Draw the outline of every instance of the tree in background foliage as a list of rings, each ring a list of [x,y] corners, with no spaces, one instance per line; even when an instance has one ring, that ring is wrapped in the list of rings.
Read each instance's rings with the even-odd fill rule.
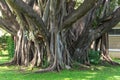
[[[78,0],[0,0],[0,9],[2,13],[2,17],[0,19],[0,26],[5,30],[12,34],[11,35],[15,36],[15,52],[13,60],[8,64],[13,64],[29,66],[33,67],[36,66],[43,68],[37,71],[38,72],[56,70],[60,71],[59,70],[73,66],[72,65],[72,63],[76,62],[85,64],[90,65],[88,55],[92,42],[99,38],[117,24],[120,20],[120,6],[115,9],[114,9],[112,3],[113,5],[114,0],[85,0],[80,4],[77,7],[76,4]],[[117,0],[114,2],[118,4]]]
[[[0,55],[4,55],[2,51],[8,51],[8,55],[10,59],[13,58],[14,54],[14,39],[11,37],[13,36],[11,36],[6,32],[4,30],[0,29],[0,30],[2,34],[0,36]]]
[[[14,54],[14,40],[12,36],[6,36],[6,40],[7,44],[6,42],[7,46],[8,54],[10,59],[13,58]]]

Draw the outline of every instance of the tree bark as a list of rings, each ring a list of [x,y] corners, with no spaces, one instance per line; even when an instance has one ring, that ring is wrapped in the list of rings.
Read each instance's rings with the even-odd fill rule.
[[[2,2],[3,0],[1,0],[0,3],[1,8],[0,8],[5,15],[11,19],[5,18],[0,18],[0,24],[4,29],[8,31],[15,36],[15,45],[16,43],[14,57],[12,61],[12,65],[13,64],[28,66],[32,69],[35,66],[43,68],[37,71],[38,72],[43,72],[55,70],[60,71],[60,70],[65,68],[70,69],[72,64],[72,62],[76,61],[87,65],[90,65],[88,54],[88,52],[93,41],[97,39],[102,35],[104,34],[113,27],[120,21],[120,8],[119,8],[112,14],[107,16],[106,18],[105,14],[103,15],[102,13],[106,13],[104,9],[107,9],[104,3],[108,3],[107,0],[85,0],[78,9],[74,9],[75,5],[71,5],[74,4],[74,0],[70,0],[71,2],[65,0],[59,1],[61,0],[38,0],[37,2],[32,0],[27,1],[27,0],[23,2],[22,0],[5,0],[7,2],[5,3]],[[106,42],[103,41],[104,47],[101,48],[105,50],[105,55],[109,55],[107,53],[108,48]],[[101,14],[96,14],[98,13],[96,12],[101,10],[101,7],[105,8],[99,13]],[[5,13],[7,8],[8,13]],[[68,8],[72,6],[70,9]],[[5,6],[6,8],[2,7]]]

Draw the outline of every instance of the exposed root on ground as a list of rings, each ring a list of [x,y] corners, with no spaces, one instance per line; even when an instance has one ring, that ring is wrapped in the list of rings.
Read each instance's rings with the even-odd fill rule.
[[[120,63],[113,61],[109,55],[102,55],[102,56],[104,60],[105,61],[112,65],[120,65]]]

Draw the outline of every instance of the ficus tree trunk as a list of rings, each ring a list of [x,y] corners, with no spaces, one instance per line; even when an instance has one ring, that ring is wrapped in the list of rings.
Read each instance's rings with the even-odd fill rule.
[[[86,0],[76,9],[75,10],[76,5],[75,5],[77,2],[73,0],[68,0],[70,1],[64,0],[33,0],[1,0],[0,3],[0,9],[2,13],[4,16],[0,18],[0,26],[7,31],[13,35],[14,35],[15,41],[15,52],[13,60],[10,62],[13,64],[21,65],[25,66],[29,66],[32,68],[35,66],[42,68],[36,72],[50,71],[53,70],[58,70],[58,71],[65,68],[70,69],[72,64],[72,63],[77,62],[84,64],[90,65],[88,54],[88,52],[93,41],[94,41],[100,37],[117,24],[120,20],[120,8],[116,9],[116,11],[114,12],[107,9],[111,9],[109,5],[112,3],[108,0]],[[106,44],[105,42],[101,42],[102,45]],[[109,48],[107,47],[105,49],[106,50]],[[105,48],[103,46],[102,49],[104,49]]]

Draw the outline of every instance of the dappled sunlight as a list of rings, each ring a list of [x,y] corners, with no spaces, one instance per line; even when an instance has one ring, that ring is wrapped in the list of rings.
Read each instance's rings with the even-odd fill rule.
[[[87,79],[89,79],[93,78],[93,76],[86,76]]]
[[[26,67],[22,66],[0,66],[0,79],[5,80],[32,80],[30,79],[36,80],[40,80],[38,79],[43,80],[120,80],[120,67],[118,66],[105,66],[98,65],[94,66],[91,66],[93,67],[89,70],[64,70],[60,72],[50,72],[41,74],[37,74],[33,73],[30,72],[34,72],[31,70],[30,71],[26,70],[25,71],[22,69]],[[8,60],[7,57],[0,57],[0,60],[2,60],[1,63],[4,60]],[[28,74],[30,73],[31,73],[32,74]],[[17,77],[14,77],[15,76]]]
[[[2,57],[0,55],[0,60],[7,60],[8,58],[8,56]]]
[[[80,79],[83,80],[88,80],[86,79]],[[79,80],[78,78],[77,80]]]
[[[104,66],[95,67],[99,70],[101,70],[105,69],[105,66]]]
[[[0,70],[9,70],[11,69],[7,66],[0,66]]]
[[[72,80],[72,78],[64,78],[64,80]]]
[[[120,80],[120,76],[113,76],[116,80]]]
[[[14,71],[18,71],[19,67],[17,66],[0,66],[0,71],[7,71],[11,70]]]
[[[0,55],[0,64],[6,62],[10,61],[9,60],[8,56],[1,57]]]
[[[58,72],[51,72],[40,74],[30,73],[32,74],[27,74],[23,72],[22,73],[18,70],[19,68],[19,66],[15,67],[16,66],[1,66],[0,69],[0,79],[4,80],[3,79],[3,75],[5,75],[4,79],[7,80],[32,80],[30,79],[36,80],[40,80],[38,79],[43,80],[120,80],[120,75],[119,77],[120,71],[120,67],[104,67],[102,66],[103,67],[98,66],[100,70],[88,70],[84,71],[80,70],[64,70],[60,72],[56,73]],[[30,70],[28,73],[31,72]],[[17,77],[12,77],[15,76]]]
[[[110,77],[106,78],[106,80],[120,80],[120,76],[108,76]]]
[[[3,55],[8,55],[8,50],[0,50],[0,51],[2,54]]]

